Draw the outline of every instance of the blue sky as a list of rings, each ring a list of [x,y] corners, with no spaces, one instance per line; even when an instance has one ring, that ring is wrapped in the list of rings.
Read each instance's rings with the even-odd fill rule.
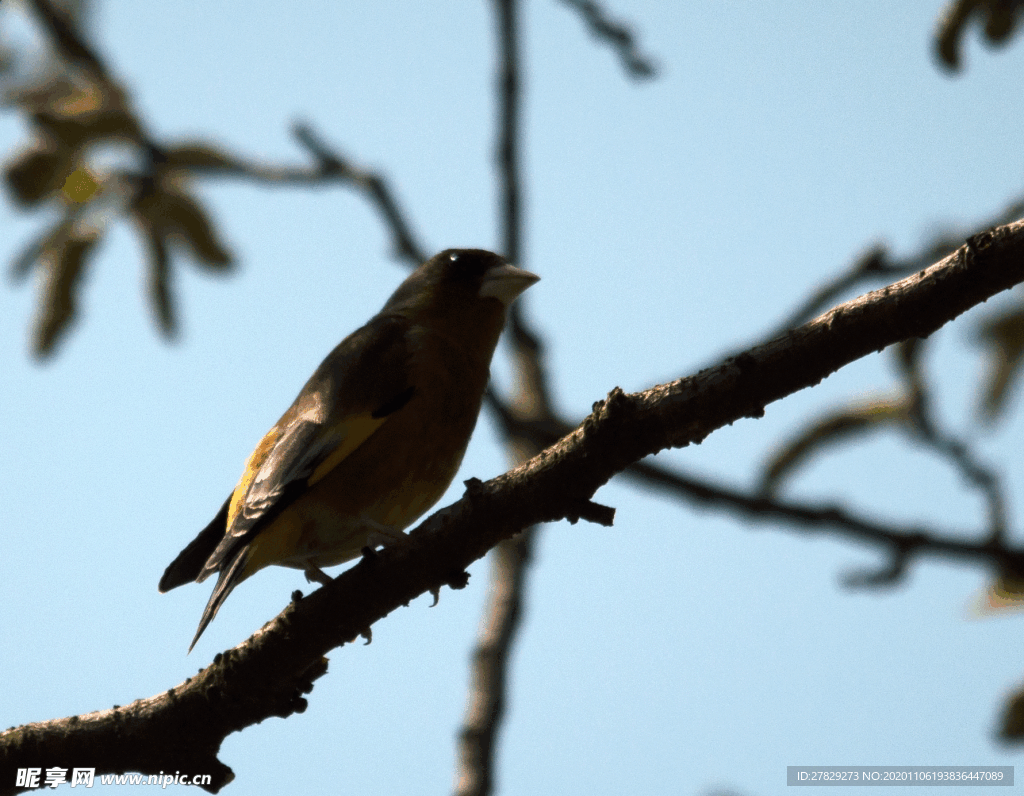
[[[632,391],[692,372],[772,330],[812,289],[878,240],[911,254],[941,225],[980,223],[1021,193],[1021,44],[994,51],[968,36],[965,73],[952,79],[934,66],[930,40],[942,2],[824,4],[686,3],[612,2],[611,12],[631,21],[662,73],[638,86],[561,2],[524,4],[526,265],[544,278],[527,296],[529,318],[545,336],[558,408],[579,419],[615,385]],[[140,245],[123,225],[106,240],[85,281],[80,322],[54,361],[41,366],[28,356],[36,283],[0,287],[1,524],[9,541],[0,566],[1,726],[101,709],[165,691],[273,618],[304,580],[295,570],[265,571],[235,591],[190,657],[185,655],[210,584],[156,593],[164,566],[218,510],[252,448],[333,344],[372,315],[406,273],[389,255],[387,232],[358,194],[344,188],[279,188],[211,181],[199,190],[238,259],[237,273],[220,279],[181,261],[175,279],[184,331],[173,346],[157,336],[146,303]],[[736,519],[614,482],[596,496],[618,509],[614,528],[560,523],[543,530],[511,682],[511,702],[498,760],[501,794],[782,793],[787,765],[1014,765],[1019,757],[992,739],[1005,696],[1022,680],[1020,615],[973,620],[968,609],[987,573],[948,563],[924,563],[895,591],[851,592],[840,585],[845,572],[881,562],[877,553],[854,544]],[[488,3],[300,3],[140,3],[106,0],[95,5],[93,35],[157,135],[165,140],[201,136],[268,163],[304,162],[288,126],[300,117],[359,164],[385,171],[426,248],[499,245],[494,168],[494,39]],[[468,658],[486,593],[487,564],[480,562],[466,590],[419,599],[375,626],[372,645],[336,649],[304,715],[266,722],[227,739],[219,757],[237,772],[232,792],[444,793],[452,786],[455,735],[466,704]],[[982,527],[982,502],[941,461],[897,437],[881,437],[847,446],[801,472],[789,495],[846,502],[869,516],[921,522],[954,532]],[[829,407],[896,388],[889,358],[877,355],[712,436],[699,446],[658,456],[666,463],[749,487],[774,444]],[[981,363],[970,326],[1011,299],[1001,296],[937,335],[926,362],[936,375],[940,415],[952,430],[970,434]],[[1018,411],[980,439],[980,456],[1006,473],[1011,512],[1024,492]],[[464,478],[495,476],[507,467],[491,420],[483,417],[447,504],[459,496]],[[8,262],[45,222],[0,204],[0,262]],[[0,116],[0,151],[9,153],[27,140],[21,119]],[[499,350],[493,377],[505,387],[510,374]]]

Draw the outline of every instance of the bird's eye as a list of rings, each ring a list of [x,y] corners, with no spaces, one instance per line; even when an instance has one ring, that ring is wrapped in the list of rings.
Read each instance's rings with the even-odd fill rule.
[[[459,254],[457,253],[453,253],[449,255],[449,257],[451,262],[457,262],[459,258]]]

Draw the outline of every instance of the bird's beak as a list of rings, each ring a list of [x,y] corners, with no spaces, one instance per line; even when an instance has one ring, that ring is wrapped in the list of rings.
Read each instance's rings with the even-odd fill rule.
[[[535,274],[507,263],[489,269],[485,272],[479,292],[480,298],[489,297],[497,298],[507,307],[525,290],[541,278]]]

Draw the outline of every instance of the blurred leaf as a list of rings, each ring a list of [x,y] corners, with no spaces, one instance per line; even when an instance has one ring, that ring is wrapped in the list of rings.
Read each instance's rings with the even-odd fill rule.
[[[991,422],[1001,414],[1007,405],[1007,398],[1019,378],[1024,357],[1024,307],[1018,306],[1010,310],[987,319],[977,331],[976,342],[987,351],[989,364],[980,411],[984,419]]]
[[[36,123],[70,148],[77,149],[88,143],[101,139],[118,139],[135,140],[138,130],[136,123],[128,114],[115,110],[109,112],[102,110],[98,112],[64,115],[43,111],[33,114]]]
[[[106,70],[99,58],[79,35],[83,16],[81,3],[49,0],[28,0],[27,5],[33,10],[49,36],[61,58],[95,72],[99,76],[105,76]]]
[[[935,44],[940,63],[952,71],[957,71],[960,67],[960,46],[965,24],[975,8],[980,5],[980,0],[955,0],[946,6],[940,16]]]
[[[1018,691],[1010,697],[1005,709],[999,732],[1000,737],[1007,741],[1020,741],[1024,736],[1024,692]]]
[[[77,293],[87,261],[100,237],[97,232],[62,234],[58,232],[54,241],[42,251],[43,280],[33,345],[34,353],[38,358],[46,358],[52,354],[57,343],[66,332],[77,314]]]
[[[53,143],[48,143],[40,139],[35,145],[21,152],[5,165],[4,178],[9,192],[14,200],[23,207],[33,207],[56,190],[63,184],[72,166],[71,153],[65,148]]]
[[[791,476],[796,469],[830,446],[852,437],[863,436],[881,429],[908,423],[913,409],[913,401],[905,396],[893,399],[878,399],[865,404],[852,406],[845,409],[822,417],[800,432],[793,440],[783,445],[765,465],[759,488],[760,494],[771,495],[777,491],[783,480]]]
[[[134,209],[144,227],[149,229],[148,235],[155,235],[167,241],[182,244],[189,248],[198,262],[217,271],[226,270],[232,263],[231,255],[217,237],[215,230],[197,199],[178,190],[171,190],[162,184],[148,190],[136,201]]]
[[[157,317],[159,327],[167,338],[175,337],[178,331],[177,315],[169,282],[171,276],[169,258],[165,239],[150,226],[144,228],[149,256],[148,283],[152,307]]]

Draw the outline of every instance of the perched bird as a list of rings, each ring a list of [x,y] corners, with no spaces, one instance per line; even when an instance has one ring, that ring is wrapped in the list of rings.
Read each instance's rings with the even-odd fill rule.
[[[255,448],[236,487],[211,523],[168,566],[158,585],[161,592],[219,573],[217,584],[205,609],[190,651],[235,586],[272,563],[304,570],[308,580],[326,583],[331,579],[321,570],[358,557],[363,549],[406,537],[402,531],[437,502],[455,477],[476,422],[489,374],[489,366],[511,302],[539,278],[489,251],[448,249],[425,262],[400,285],[377,315],[342,341],[322,362],[286,412]]]

